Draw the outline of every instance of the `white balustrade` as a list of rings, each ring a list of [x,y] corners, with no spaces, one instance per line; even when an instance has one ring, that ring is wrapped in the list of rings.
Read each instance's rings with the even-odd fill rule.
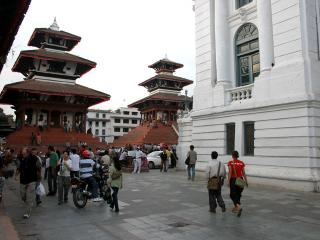
[[[230,93],[231,98],[231,102],[233,102],[247,100],[252,98],[252,92],[253,84],[251,84],[249,85],[243,86],[228,90]]]

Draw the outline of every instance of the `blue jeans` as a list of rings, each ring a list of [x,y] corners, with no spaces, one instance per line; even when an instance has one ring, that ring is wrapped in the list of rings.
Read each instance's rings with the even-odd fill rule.
[[[194,181],[195,175],[195,164],[189,164],[187,169],[188,173],[188,179],[192,179],[192,181]]]
[[[89,187],[90,187],[92,192],[92,196],[93,198],[97,198],[98,196],[98,185],[94,177],[92,175],[91,177],[85,178],[83,180],[88,183]]]

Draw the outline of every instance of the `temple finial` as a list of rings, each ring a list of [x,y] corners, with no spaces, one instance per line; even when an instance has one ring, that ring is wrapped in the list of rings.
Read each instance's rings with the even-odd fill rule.
[[[56,20],[56,16],[54,19],[54,21],[49,28],[49,29],[57,31],[59,31],[59,27]]]
[[[167,60],[169,60],[166,52],[164,59]]]

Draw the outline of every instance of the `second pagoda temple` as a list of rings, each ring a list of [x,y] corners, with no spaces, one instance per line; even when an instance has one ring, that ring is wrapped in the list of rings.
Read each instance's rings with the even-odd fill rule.
[[[141,113],[142,121],[150,121],[159,120],[163,122],[176,122],[177,118],[177,111],[182,110],[187,108],[190,109],[190,104],[192,104],[192,99],[189,97],[181,95],[180,93],[184,87],[193,83],[193,81],[180,77],[173,75],[176,70],[183,67],[183,65],[179,63],[173,62],[166,58],[164,58],[148,66],[153,69],[154,69],[157,75],[139,84],[139,86],[142,86],[148,89],[149,94],[150,95],[129,105],[129,107],[133,107],[138,108]]]
[[[55,19],[53,24],[48,28],[36,28],[33,33],[27,45],[39,48],[34,50],[21,51],[11,71],[22,73],[25,77],[24,81],[8,84],[4,88],[0,96],[0,103],[13,105],[16,116],[16,127],[19,129],[25,126],[29,126],[45,128],[62,128],[66,126],[70,129],[76,130],[80,132],[85,130],[87,107],[106,101],[110,99],[110,95],[92,89],[78,84],[77,85],[76,80],[96,66],[95,62],[85,59],[69,53],[80,41],[80,37],[64,31],[61,31]]]
[[[153,68],[156,72],[156,75],[138,85],[147,88],[150,94],[146,97],[129,105],[129,107],[135,107],[139,109],[142,117],[141,125],[135,128],[127,134],[115,140],[112,145],[116,147],[121,147],[129,145],[158,144],[162,143],[171,144],[177,144],[178,140],[177,127],[177,114],[179,110],[192,109],[192,98],[180,94],[183,88],[184,87],[193,83],[193,81],[180,77],[174,75],[175,70],[183,67],[183,65],[164,58],[149,66],[149,68]]]

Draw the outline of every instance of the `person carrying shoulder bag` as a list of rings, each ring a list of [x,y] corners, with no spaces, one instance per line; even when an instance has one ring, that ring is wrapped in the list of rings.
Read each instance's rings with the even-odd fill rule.
[[[229,171],[228,178],[228,184],[230,188],[230,197],[233,201],[234,207],[232,210],[232,212],[237,214],[238,217],[240,217],[242,212],[241,202],[240,201],[243,189],[246,185],[248,188],[248,183],[247,178],[245,172],[245,166],[244,162],[238,159],[239,158],[239,154],[237,151],[233,151],[232,156],[233,159],[228,162]]]
[[[110,205],[111,210],[115,209],[115,212],[119,212],[118,197],[118,192],[122,187],[123,175],[122,177],[121,165],[119,160],[116,156],[113,160],[113,162],[109,169],[109,172],[108,185],[112,186],[111,187],[113,192],[112,195],[112,201]]]
[[[208,190],[209,198],[209,204],[210,208],[209,211],[213,213],[216,213],[217,202],[221,208],[223,213],[224,211],[225,213],[226,209],[225,204],[221,194],[221,190],[223,183],[223,181],[226,176],[226,170],[224,164],[217,160],[218,154],[215,150],[211,154],[211,156],[212,160],[208,163],[206,171],[206,174],[208,182],[207,186]]]

